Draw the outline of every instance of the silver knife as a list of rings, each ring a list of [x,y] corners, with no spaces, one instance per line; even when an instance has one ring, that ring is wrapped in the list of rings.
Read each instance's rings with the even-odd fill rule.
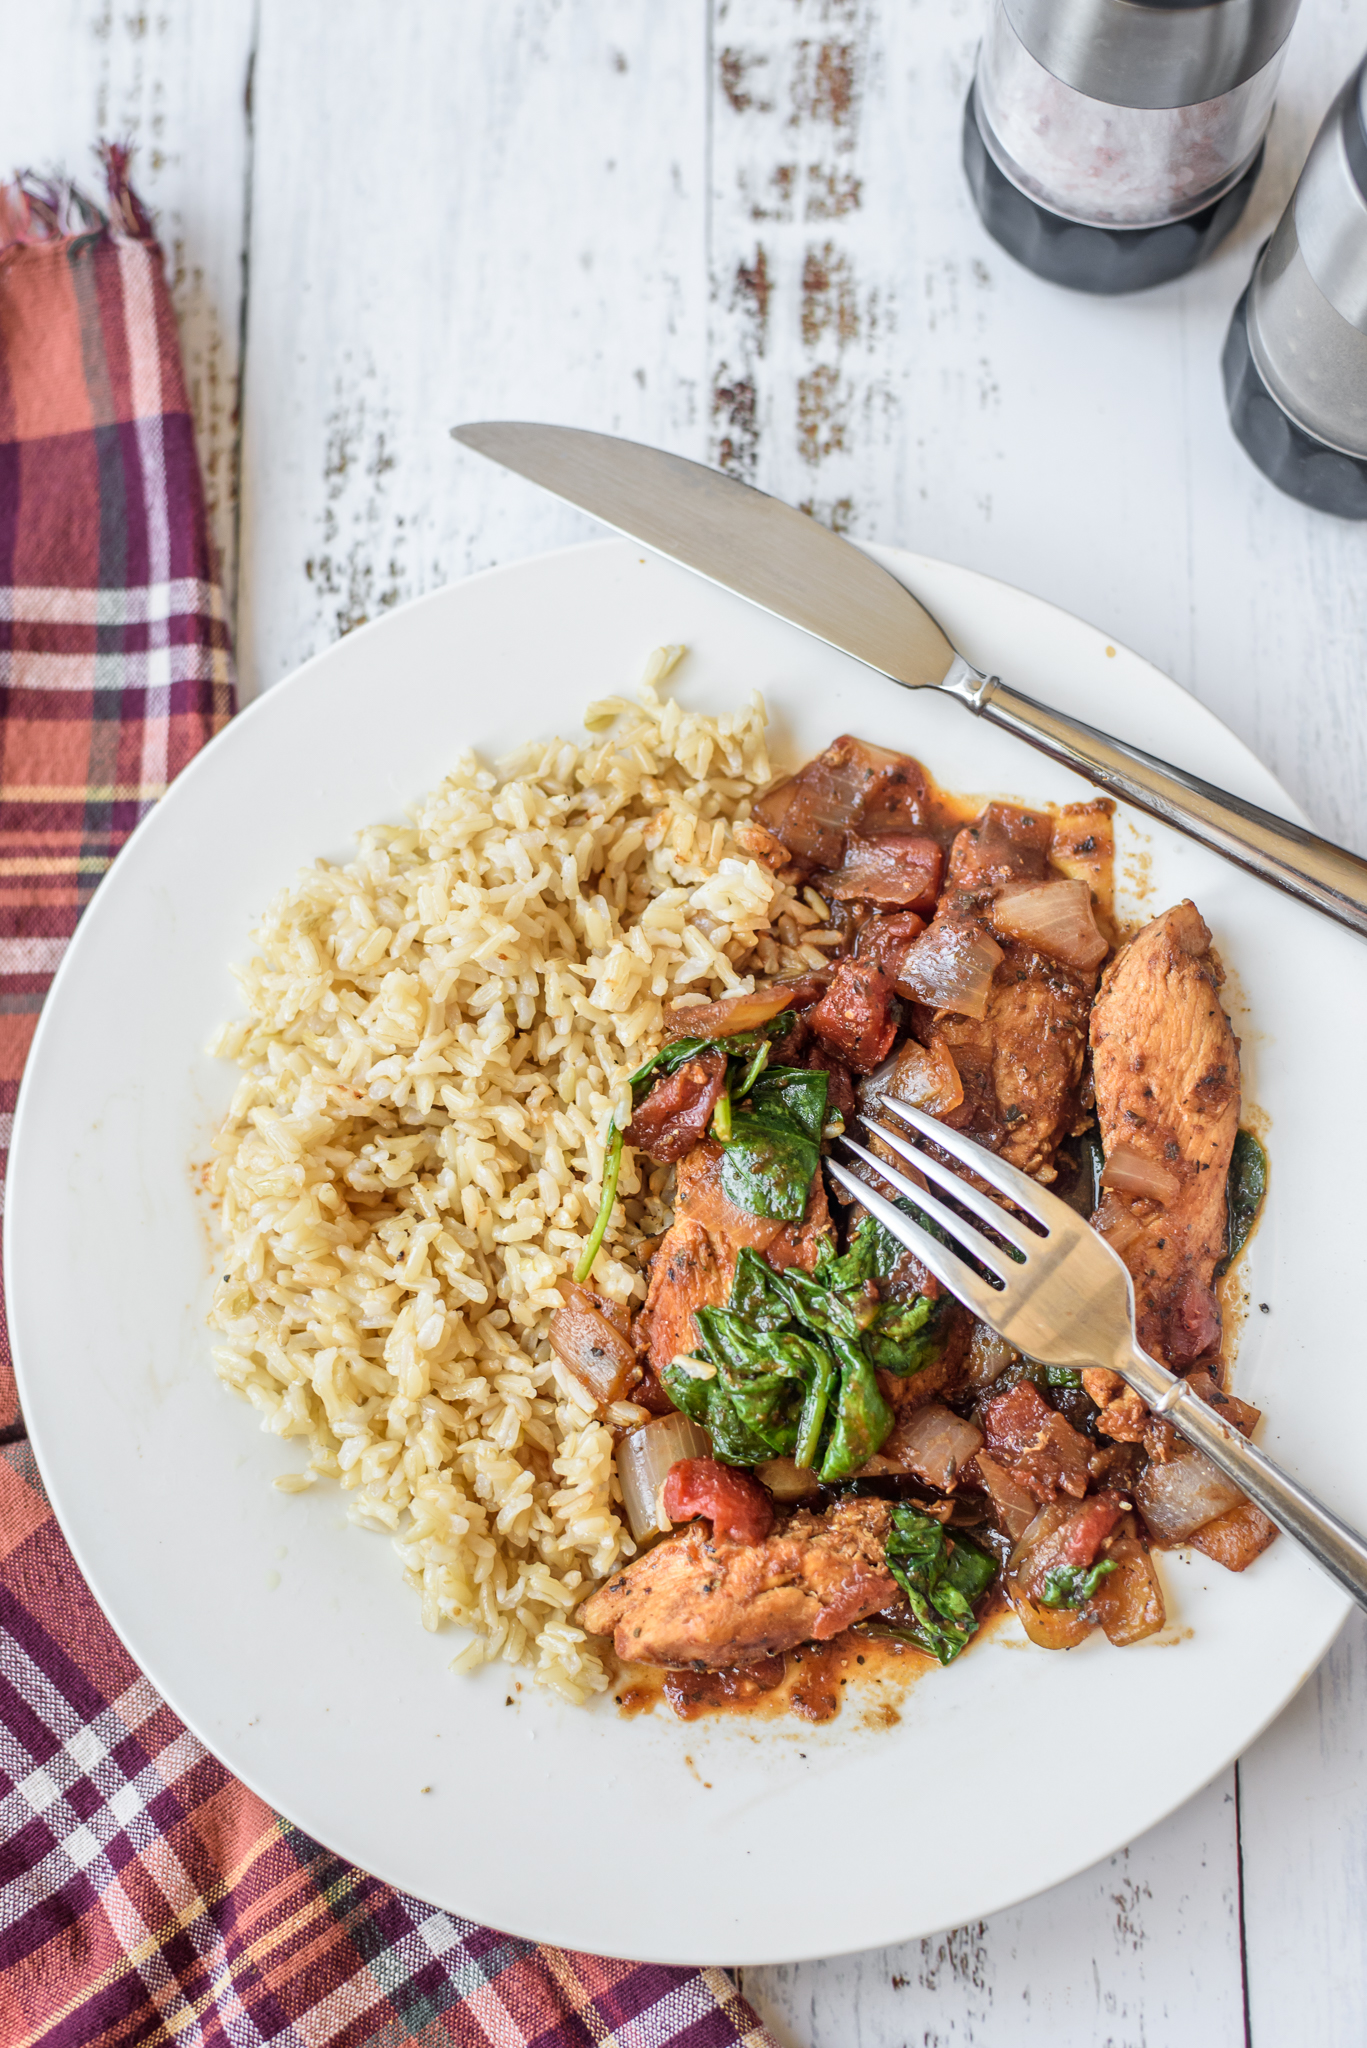
[[[968,664],[912,593],[862,551],[787,504],[696,462],[639,443],[578,429],[522,422],[479,422],[453,427],[454,439],[536,483],[666,557],[757,604],[909,688],[937,687],[980,716],[1259,876],[1367,938],[1367,862],[1347,850],[1014,690]]]

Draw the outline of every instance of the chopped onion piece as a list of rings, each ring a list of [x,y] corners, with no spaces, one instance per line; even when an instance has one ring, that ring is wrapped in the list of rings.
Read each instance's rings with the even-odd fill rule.
[[[1126,1201],[1113,1191],[1104,1191],[1092,1220],[1093,1226],[1122,1258],[1131,1244],[1144,1233],[1145,1223],[1133,1213]]]
[[[813,1471],[799,1467],[791,1457],[778,1457],[755,1467],[755,1475],[777,1500],[784,1502],[805,1498],[819,1491],[819,1484]]]
[[[1128,1144],[1116,1145],[1107,1158],[1101,1181],[1102,1187],[1112,1189],[1121,1194],[1146,1197],[1165,1205],[1171,1202],[1182,1189],[1181,1178],[1161,1163],[1146,1156]]]
[[[679,1460],[711,1457],[711,1442],[703,1428],[677,1411],[632,1432],[617,1446],[616,1463],[628,1522],[633,1538],[639,1542],[659,1531],[667,1532],[673,1526],[664,1514],[660,1496],[669,1471]]]
[[[885,1100],[893,1105],[901,1101],[937,1117],[945,1117],[962,1103],[964,1096],[962,1081],[951,1053],[942,1043],[929,1050],[910,1038],[896,1054],[893,1070],[885,1092]]]
[[[580,1286],[564,1285],[565,1304],[552,1315],[548,1338],[559,1359],[590,1393],[601,1409],[621,1399],[639,1363],[628,1337],[600,1310],[593,1296]]]
[[[1037,1505],[1028,1491],[1013,1477],[1004,1464],[981,1450],[977,1457],[977,1468],[991,1500],[1000,1526],[1013,1541],[1020,1541],[1037,1513]]]
[[[896,1470],[906,1472],[942,1492],[954,1486],[960,1468],[976,1455],[984,1441],[983,1432],[941,1403],[930,1403],[913,1410],[898,1423],[881,1448],[880,1463],[890,1462]]]
[[[899,994],[981,1020],[985,1014],[994,971],[1004,955],[1001,946],[974,925],[947,922],[933,927],[905,951],[896,984]]]
[[[1042,1607],[1023,1593],[1015,1581],[1008,1577],[1005,1583],[1005,1589],[1030,1641],[1037,1646],[1048,1650],[1069,1649],[1084,1641],[1090,1632],[1092,1624],[1081,1611],[1065,1607],[1054,1609]]]
[[[936,904],[943,866],[943,852],[937,841],[894,832],[867,838],[851,836],[847,843],[844,865],[827,875],[823,887],[833,901],[866,901],[885,909],[908,909],[929,917]]]
[[[1146,1550],[1134,1535],[1122,1535],[1108,1546],[1106,1557],[1117,1569],[1103,1579],[1088,1603],[1089,1614],[1097,1620],[1112,1646],[1122,1647],[1144,1639],[1165,1626],[1165,1603],[1156,1570]]]
[[[974,1391],[981,1391],[994,1383],[1020,1355],[1008,1342],[981,1322],[975,1322],[971,1333],[965,1367],[966,1385]]]
[[[1163,1464],[1150,1464],[1140,1476],[1134,1496],[1153,1535],[1162,1542],[1179,1543],[1212,1520],[1244,1501],[1245,1495],[1202,1454],[1194,1450]]]
[[[1085,1639],[1092,1625],[1082,1612],[1068,1607],[1046,1608],[1036,1598],[1045,1573],[1038,1570],[1041,1563],[1048,1567],[1059,1547],[1059,1540],[1078,1504],[1057,1502],[1042,1507],[1021,1536],[1008,1561],[1004,1586],[1030,1640],[1042,1649],[1069,1649]]]
[[[1004,936],[1021,942],[1079,971],[1088,972],[1098,966],[1109,947],[1098,930],[1093,915],[1091,892],[1085,880],[1058,879],[1044,882],[1007,883],[992,904],[990,915],[995,929]]]
[[[665,1018],[663,1033],[666,1042],[682,1038],[716,1039],[735,1035],[755,1029],[787,1009],[793,1001],[793,986],[771,985],[745,994],[674,1011]]]

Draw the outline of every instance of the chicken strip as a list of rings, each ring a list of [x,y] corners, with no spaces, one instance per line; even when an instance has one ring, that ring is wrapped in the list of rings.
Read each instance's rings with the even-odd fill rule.
[[[1212,1282],[1225,1246],[1227,1177],[1241,1109],[1239,1045],[1219,1000],[1222,973],[1211,952],[1211,935],[1195,906],[1185,901],[1148,923],[1119,955],[1104,976],[1090,1023],[1097,1112],[1106,1157],[1122,1145],[1164,1169],[1181,1185],[1167,1202],[1106,1192],[1092,1222],[1121,1255],[1134,1278],[1138,1340],[1143,1348],[1178,1371],[1218,1351],[1222,1324]]]
[[[678,1165],[675,1220],[652,1259],[648,1296],[634,1331],[635,1344],[657,1376],[679,1354],[694,1351],[698,1340],[691,1318],[698,1307],[727,1305],[740,1249],[750,1245],[779,1270],[795,1265],[809,1272],[815,1267],[820,1241],[830,1235],[831,1226],[823,1175],[814,1176],[802,1223],[786,1223],[753,1215],[732,1205],[720,1182],[724,1148],[709,1139],[689,1153]]]
[[[701,1521],[655,1547],[609,1581],[579,1609],[578,1620],[592,1635],[613,1635],[616,1654],[624,1660],[693,1669],[725,1669],[779,1653],[808,1640],[824,1641],[892,1602],[899,1591],[883,1557],[891,1510],[882,1499],[843,1499],[821,1516],[802,1510],[763,1542],[751,1544],[716,1538]]]

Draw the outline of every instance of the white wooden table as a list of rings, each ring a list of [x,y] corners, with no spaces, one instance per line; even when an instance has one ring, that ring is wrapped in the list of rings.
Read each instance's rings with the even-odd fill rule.
[[[89,170],[96,135],[131,135],[172,268],[213,514],[236,616],[244,691],[259,691],[348,628],[455,576],[588,534],[589,523],[451,445],[445,428],[460,417],[535,416],[615,430],[727,465],[846,530],[965,561],[1091,618],[1179,678],[1254,746],[1325,830],[1367,851],[1367,530],[1305,512],[1262,483],[1227,431],[1217,364],[1227,318],[1331,96],[1367,40],[1367,9],[1351,0],[1304,0],[1259,189],[1227,247],[1197,276],[1134,301],[1094,301],[1054,291],[1013,266],[976,222],[958,164],[958,131],[984,0],[238,0],[0,1],[0,163]],[[1367,1632],[1354,1620],[1318,1673],[1240,1765],[1122,1855],[1014,1912],[895,1951],[744,1973],[744,1986],[782,2041],[807,2047],[1296,2048],[1335,2048],[1367,2038]],[[1181,1732],[1155,1731],[1154,1768]]]

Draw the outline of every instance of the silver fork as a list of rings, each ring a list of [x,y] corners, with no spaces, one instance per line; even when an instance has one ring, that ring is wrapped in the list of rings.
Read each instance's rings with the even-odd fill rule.
[[[997,1281],[996,1286],[835,1158],[826,1162],[834,1176],[980,1320],[1032,1361],[1066,1368],[1107,1366],[1206,1456],[1357,1601],[1367,1608],[1367,1543],[1227,1422],[1181,1379],[1140,1349],[1136,1340],[1131,1276],[1116,1252],[1066,1203],[974,1141],[900,1101],[889,1110],[930,1142],[953,1156],[1044,1228],[1042,1236],[888,1123],[864,1117],[866,1127],[1014,1248],[1008,1252],[930,1192],[847,1136],[842,1143],[952,1238]]]

